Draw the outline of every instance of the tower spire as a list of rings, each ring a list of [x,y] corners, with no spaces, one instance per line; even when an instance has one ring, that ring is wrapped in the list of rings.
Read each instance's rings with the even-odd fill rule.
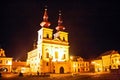
[[[62,25],[63,22],[61,16],[61,11],[59,11],[59,15],[58,22],[58,26],[56,28],[57,31],[65,30],[65,27],[63,26]]]
[[[44,15],[43,16],[43,20],[40,24],[40,26],[48,28],[51,24],[48,20],[47,7],[48,6],[45,6]]]

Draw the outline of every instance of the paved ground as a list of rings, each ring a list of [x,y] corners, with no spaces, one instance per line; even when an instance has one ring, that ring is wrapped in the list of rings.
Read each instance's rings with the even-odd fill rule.
[[[0,79],[1,80],[120,80],[120,74],[98,74],[90,73],[87,73],[83,74],[73,74],[75,75],[67,74],[59,74],[61,75],[57,74],[53,74],[49,77],[45,77],[33,76],[26,76],[24,75],[23,77],[19,77],[18,74],[3,74],[3,75]]]

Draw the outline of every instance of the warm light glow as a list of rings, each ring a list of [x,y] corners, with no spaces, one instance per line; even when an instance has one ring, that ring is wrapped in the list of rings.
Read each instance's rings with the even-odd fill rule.
[[[70,56],[70,60],[73,60],[73,56]]]
[[[93,61],[92,63],[91,61],[91,64],[95,64],[97,63]]]
[[[8,61],[8,65],[12,65],[12,61]]]

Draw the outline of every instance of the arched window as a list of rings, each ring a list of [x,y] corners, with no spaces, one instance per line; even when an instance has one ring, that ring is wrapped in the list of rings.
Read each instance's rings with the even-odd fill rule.
[[[50,53],[46,52],[46,58],[49,58],[49,54]]]

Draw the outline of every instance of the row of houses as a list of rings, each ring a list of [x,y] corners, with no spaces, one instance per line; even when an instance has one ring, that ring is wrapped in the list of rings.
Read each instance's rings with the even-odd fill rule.
[[[96,59],[92,60],[91,64],[94,70],[92,71],[99,72],[110,72],[112,70],[119,70],[120,68],[120,56],[119,52],[114,50],[109,50],[111,51],[108,51],[102,54],[98,57]]]

